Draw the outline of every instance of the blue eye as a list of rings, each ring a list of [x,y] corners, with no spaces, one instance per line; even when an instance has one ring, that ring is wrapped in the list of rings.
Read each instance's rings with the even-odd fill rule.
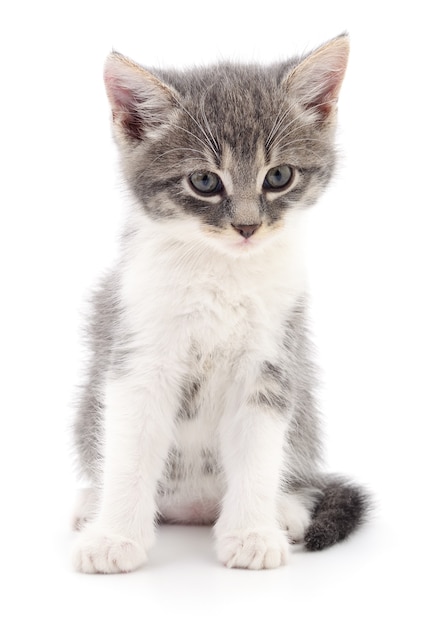
[[[189,178],[190,182],[192,186],[199,194],[206,195],[212,195],[218,193],[223,189],[223,185],[221,180],[218,175],[212,172],[206,171],[200,171],[192,174]]]
[[[292,181],[293,177],[293,170],[290,166],[286,165],[282,165],[270,169],[267,173],[263,183],[263,188],[269,190],[282,190],[286,188]]]

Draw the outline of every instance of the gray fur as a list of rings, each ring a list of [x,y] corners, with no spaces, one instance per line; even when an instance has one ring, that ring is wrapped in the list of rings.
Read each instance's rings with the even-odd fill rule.
[[[260,166],[253,157],[262,148],[265,160],[275,149],[280,163],[282,154],[288,161],[299,164],[300,182],[290,193],[268,201],[261,195],[250,198],[257,208],[257,214],[263,214],[268,224],[272,224],[281,218],[284,211],[293,207],[313,204],[333,174],[335,159],[335,148],[330,139],[330,128],[303,114],[293,95],[288,93],[283,84],[285,78],[294,67],[296,61],[266,67],[229,64],[183,72],[153,71],[156,75],[179,94],[180,104],[171,101],[171,115],[157,120],[160,133],[155,141],[146,140],[135,146],[135,140],[125,142],[123,163],[125,175],[137,199],[144,203],[145,210],[155,219],[179,219],[181,215],[188,213],[196,215],[209,226],[222,230],[241,213],[235,197],[244,194],[248,199],[248,190]],[[241,182],[233,198],[224,194],[221,203],[212,204],[184,193],[181,181],[208,159],[221,168],[227,155],[227,147],[232,147],[234,160],[232,171],[240,174],[234,178]],[[276,118],[286,112],[286,121],[272,133]]]
[[[204,475],[212,475],[219,474],[220,468],[219,461],[215,452],[211,450],[207,449],[203,449],[201,453],[202,467],[202,471]]]
[[[304,541],[307,550],[318,551],[344,539],[367,519],[368,512],[372,505],[371,500],[367,492],[359,486],[353,484],[345,478],[339,477],[325,477],[323,487],[316,502],[311,523],[305,534]]]
[[[276,366],[266,361],[261,373],[261,389],[257,390],[249,400],[256,405],[265,405],[270,407],[274,407],[285,414],[291,409],[290,402],[290,392],[288,375],[284,368],[280,366]]]
[[[74,427],[75,443],[81,471],[97,485],[100,479],[100,463],[102,459],[103,421],[103,393],[105,376],[112,362],[116,362],[112,357],[114,347],[120,348],[123,344],[122,338],[118,332],[119,310],[117,299],[118,282],[116,273],[111,272],[105,276],[98,289],[94,291],[90,305],[92,310],[87,328],[88,346],[91,358],[87,368],[86,383],[81,391],[78,402]]]
[[[170,450],[165,468],[165,482],[178,482],[183,479],[185,473],[183,461],[183,453],[174,446]]]
[[[183,386],[183,391],[181,403],[178,413],[178,419],[180,420],[184,419],[185,420],[191,419],[197,416],[198,412],[197,397],[200,392],[201,388],[201,379],[195,379]]]
[[[124,174],[135,197],[153,220],[178,220],[186,214],[196,215],[207,225],[218,230],[227,229],[236,218],[242,224],[242,208],[236,198],[243,195],[255,216],[263,215],[267,225],[275,225],[284,212],[313,204],[333,174],[335,161],[335,150],[329,126],[314,116],[308,116],[284,86],[286,78],[300,60],[294,59],[289,62],[268,67],[228,64],[185,72],[155,71],[155,75],[167,88],[162,101],[162,112],[143,119],[143,104],[137,102],[124,118],[119,133]],[[252,404],[273,407],[284,414],[293,416],[288,432],[287,465],[284,469],[282,487],[285,493],[298,493],[315,516],[305,538],[308,549],[319,549],[347,536],[363,519],[368,502],[363,492],[342,479],[323,476],[321,472],[321,441],[318,415],[314,399],[316,380],[306,328],[306,302],[302,300],[284,325],[281,357],[276,363],[265,362],[258,386],[251,399]],[[88,328],[91,356],[86,384],[81,393],[75,427],[75,440],[82,470],[97,485],[100,481],[100,462],[102,458],[104,377],[108,371],[118,374],[126,370],[127,351],[132,350],[132,340],[122,326],[120,309],[117,302],[118,274],[111,272],[93,295],[91,321]],[[233,198],[224,193],[220,203],[211,203],[183,192],[182,180],[208,161],[220,167],[227,158],[237,187]],[[268,199],[248,192],[260,166],[255,154],[265,162],[274,150],[279,161],[298,163],[300,176],[297,186],[287,194]],[[201,450],[199,468],[187,468],[184,451],[171,449],[159,490],[161,494],[174,493],[187,471],[198,472],[203,476],[215,477],[221,474],[221,465],[217,449]],[[189,352],[195,367],[195,377],[183,383],[181,404],[176,420],[197,419],[206,376],[210,375],[209,366],[201,374],[202,357],[195,346]],[[259,223],[249,216],[246,224]]]

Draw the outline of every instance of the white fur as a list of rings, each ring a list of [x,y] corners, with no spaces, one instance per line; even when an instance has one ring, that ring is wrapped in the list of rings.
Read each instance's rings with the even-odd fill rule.
[[[81,530],[95,517],[97,510],[96,503],[97,505],[96,490],[90,487],[79,490],[72,520],[72,528],[75,530]]]
[[[138,211],[133,211],[132,216],[136,233],[123,253],[120,301],[124,312],[124,322],[132,337],[132,361],[127,363],[126,375],[111,375],[106,384],[103,483],[97,516],[81,532],[74,553],[75,568],[85,572],[112,572],[133,570],[145,561],[147,549],[153,544],[156,513],[180,521],[207,522],[219,517],[215,529],[218,557],[230,567],[266,568],[279,566],[286,561],[287,538],[281,527],[279,496],[280,469],[287,453],[284,445],[287,420],[278,416],[273,409],[252,408],[248,402],[263,362],[277,359],[285,318],[305,289],[301,236],[304,212],[290,212],[282,228],[270,235],[261,230],[251,238],[251,247],[232,229],[228,236],[203,233],[198,221],[192,218],[155,223]],[[225,474],[218,480],[208,476],[197,485],[185,479],[178,496],[156,496],[156,487],[162,475],[168,451],[173,443],[186,451],[186,457],[197,462],[202,448],[217,445]],[[189,374],[189,347],[196,344],[205,357],[200,366],[210,368],[210,382],[197,418],[190,421],[175,421],[180,402],[181,384]],[[305,520],[292,523],[292,535],[301,536]]]
[[[299,543],[303,542],[304,536],[306,531],[309,526],[311,519],[311,515],[310,510],[307,505],[299,499],[298,494],[282,494],[278,501],[278,517],[282,528],[286,531],[289,538],[293,543]]]

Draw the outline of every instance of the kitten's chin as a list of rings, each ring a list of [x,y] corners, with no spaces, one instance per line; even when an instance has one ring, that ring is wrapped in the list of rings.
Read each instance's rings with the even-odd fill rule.
[[[263,245],[263,240],[246,239],[242,239],[237,241],[238,242],[231,243],[227,246],[231,253],[238,256],[251,256],[259,253],[267,246]]]
[[[278,237],[278,233],[264,233],[263,236],[256,235],[247,239],[240,236],[235,238],[234,236],[210,235],[206,238],[207,243],[218,252],[236,258],[243,258],[256,256],[261,254],[267,250]]]
[[[278,227],[274,230],[265,230],[261,233],[257,233],[251,237],[245,238],[234,233],[226,232],[205,232],[205,241],[209,246],[222,254],[236,258],[241,258],[254,257],[264,253],[272,247],[284,233],[283,229]]]

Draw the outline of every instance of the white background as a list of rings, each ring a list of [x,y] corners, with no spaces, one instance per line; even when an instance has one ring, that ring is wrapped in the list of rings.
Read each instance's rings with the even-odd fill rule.
[[[421,2],[252,1],[122,1],[78,2],[17,2],[4,7],[0,16],[1,166],[0,204],[2,413],[0,449],[2,509],[1,518],[2,624],[83,624],[185,624],[354,624],[425,623],[426,555],[427,319],[427,231],[426,34]],[[81,352],[79,333],[84,300],[94,279],[115,257],[117,232],[122,218],[120,185],[116,171],[116,153],[110,137],[109,113],[102,82],[103,59],[113,47],[145,65],[182,66],[222,59],[276,61],[307,50],[346,30],[351,33],[351,59],[340,102],[340,129],[338,138],[344,158],[336,180],[313,213],[308,259],[312,286],[314,330],[324,382],[320,400],[325,420],[327,467],[346,473],[367,484],[376,496],[377,508],[372,522],[346,543],[315,555],[294,550],[289,566],[269,572],[228,571],[216,563],[209,528],[162,528],[146,569],[126,576],[86,576],[73,573],[68,560],[73,537],[68,525],[76,484],[70,453],[71,402],[78,375]]]

